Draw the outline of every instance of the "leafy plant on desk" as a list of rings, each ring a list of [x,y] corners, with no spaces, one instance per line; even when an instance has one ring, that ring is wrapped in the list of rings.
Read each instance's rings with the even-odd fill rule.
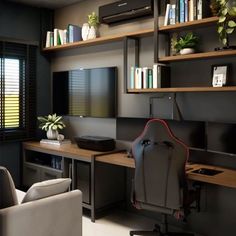
[[[187,33],[186,35],[179,38],[179,40],[177,40],[174,42],[172,42],[173,46],[176,50],[178,52],[179,52],[183,49],[189,48],[193,49],[197,49],[196,48],[199,42],[199,37],[195,35],[192,33]]]
[[[57,130],[61,130],[66,127],[63,121],[62,120],[62,116],[58,116],[55,114],[50,114],[47,116],[42,116],[38,117],[39,123],[40,121],[39,128],[46,131],[47,131],[51,129],[57,131]]]
[[[230,48],[229,45],[229,35],[233,33],[235,29],[236,25],[234,18],[236,15],[236,2],[231,0],[216,0],[219,5],[219,10],[218,14],[219,18],[218,22],[217,31],[219,35],[219,38],[222,43],[222,44],[226,47],[222,49],[226,49]]]

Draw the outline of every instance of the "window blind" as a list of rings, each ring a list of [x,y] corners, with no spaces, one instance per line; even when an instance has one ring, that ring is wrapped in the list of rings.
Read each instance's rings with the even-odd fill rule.
[[[0,41],[0,141],[17,140],[27,139],[33,137],[35,132],[36,114],[36,47],[31,45]]]

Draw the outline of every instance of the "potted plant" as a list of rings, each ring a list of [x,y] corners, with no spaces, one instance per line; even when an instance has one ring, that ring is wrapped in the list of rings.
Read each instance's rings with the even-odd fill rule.
[[[82,29],[82,36],[83,40],[92,39],[96,38],[97,34],[96,35],[98,24],[99,26],[99,21],[98,17],[95,12],[92,12],[92,13],[88,15],[88,23],[84,23]]]
[[[58,130],[61,130],[66,127],[65,126],[64,122],[62,121],[62,117],[55,114],[50,114],[47,116],[42,116],[38,117],[39,123],[40,121],[39,128],[46,131],[47,131],[47,138],[50,139],[57,139],[58,135],[59,135]]]
[[[187,54],[191,54],[195,52],[198,42],[199,42],[199,38],[197,36],[192,33],[187,33],[186,35],[179,38],[179,40],[177,40],[174,42],[172,42],[172,44],[177,53],[180,53],[182,55]]]
[[[235,29],[236,25],[236,23],[234,19],[232,18],[236,16],[236,1],[226,0],[216,0],[219,5],[219,10],[218,15],[219,17],[217,31],[219,35],[219,38],[222,43],[225,46],[222,48],[218,48],[215,50],[228,49],[235,49],[236,47],[234,46],[230,46],[229,43],[229,35],[233,33]]]

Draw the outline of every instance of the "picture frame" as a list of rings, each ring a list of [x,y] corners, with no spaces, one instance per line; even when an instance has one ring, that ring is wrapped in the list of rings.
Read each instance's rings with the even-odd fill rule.
[[[229,81],[229,78],[230,64],[221,64],[219,65],[212,65],[212,86],[215,87],[222,87],[227,85]]]

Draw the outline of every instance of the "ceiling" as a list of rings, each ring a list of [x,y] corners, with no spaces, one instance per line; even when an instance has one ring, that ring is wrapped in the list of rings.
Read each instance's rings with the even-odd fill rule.
[[[15,2],[28,5],[39,7],[41,7],[53,9],[64,7],[68,5],[82,1],[84,0],[6,0],[4,1],[11,2]]]

